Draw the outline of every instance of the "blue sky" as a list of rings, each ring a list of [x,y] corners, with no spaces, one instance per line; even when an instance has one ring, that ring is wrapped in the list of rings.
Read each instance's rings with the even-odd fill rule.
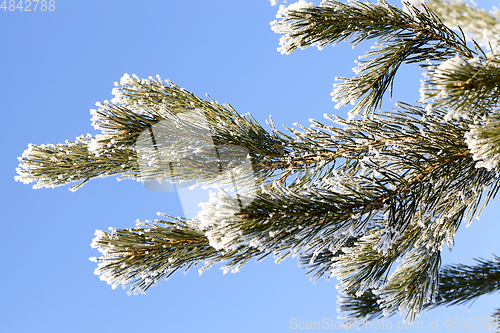
[[[0,133],[5,153],[2,165],[1,191],[3,240],[0,244],[3,260],[0,284],[3,288],[0,319],[3,332],[199,332],[289,332],[291,318],[304,321],[336,320],[336,281],[320,280],[314,285],[292,258],[278,265],[270,259],[245,265],[238,274],[224,274],[216,266],[201,276],[194,269],[186,275],[179,274],[149,290],[147,295],[129,296],[120,288],[114,290],[92,273],[96,266],[87,259],[100,254],[89,246],[96,228],[105,230],[109,227],[130,228],[136,219],[154,219],[158,210],[175,216],[183,213],[176,193],[157,193],[148,191],[135,181],[118,182],[113,178],[92,180],[74,194],[67,187],[34,190],[29,186],[14,181],[17,159],[29,144],[60,143],[86,133],[96,133],[91,126],[89,110],[95,107],[95,102],[112,98],[111,89],[124,73],[136,74],[140,77],[159,75],[202,97],[207,93],[221,103],[229,103],[240,113],[250,112],[262,125],[271,113],[277,125],[308,124],[308,118],[322,119],[324,113],[346,115],[349,108],[336,110],[329,94],[335,77],[351,77],[355,59],[369,48],[370,44],[363,44],[353,49],[345,43],[319,51],[315,47],[285,56],[277,52],[279,36],[271,31],[269,22],[275,19],[276,9],[265,0],[237,1],[89,1],[56,1],[55,11],[12,12],[0,10],[1,45],[0,58],[0,89],[4,130]],[[443,263],[473,263],[472,257],[491,258],[490,252],[499,254],[496,222],[500,211],[497,200],[493,200],[478,222],[459,230],[453,251],[443,250]],[[500,298],[495,295],[478,299],[470,309],[466,306],[435,310],[419,317],[424,324],[439,319],[440,329],[445,319],[487,318],[495,306],[500,308]],[[410,102],[419,98],[420,70],[415,66],[405,66],[396,78],[394,99]],[[477,1],[488,9],[494,1]],[[402,317],[396,316],[391,319],[394,327]]]

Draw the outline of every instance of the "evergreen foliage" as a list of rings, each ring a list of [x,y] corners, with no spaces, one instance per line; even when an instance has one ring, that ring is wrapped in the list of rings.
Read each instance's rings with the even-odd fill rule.
[[[282,35],[279,50],[285,54],[314,45],[320,47],[348,40],[354,45],[374,39],[373,50],[360,57],[354,78],[339,78],[332,95],[338,106],[354,105],[347,119],[326,115],[327,124],[312,119],[311,127],[286,128],[288,133],[278,131],[270,118],[268,132],[250,115],[239,115],[230,105],[202,99],[170,82],[156,78],[142,79],[126,74],[113,90],[114,100],[97,103],[98,109],[92,111],[94,127],[102,134],[82,136],[75,141],[56,145],[30,145],[21,158],[16,179],[25,183],[36,182],[34,187],[53,187],[78,182],[69,189],[76,190],[90,179],[112,175],[144,181],[182,182],[195,181],[194,186],[227,187],[213,194],[198,216],[192,219],[176,218],[163,214],[160,220],[139,222],[136,228],[98,231],[91,245],[101,251],[96,274],[113,286],[130,286],[130,293],[142,292],[175,272],[204,264],[200,272],[216,263],[225,263],[224,270],[237,271],[247,261],[273,255],[277,261],[295,255],[314,278],[340,278],[340,309],[350,318],[372,318],[404,311],[411,322],[422,310],[442,305],[457,305],[499,290],[499,257],[470,266],[459,264],[442,267],[440,253],[444,245],[450,246],[459,227],[472,221],[499,191],[500,151],[499,111],[500,61],[492,44],[487,54],[476,41],[467,43],[466,34],[478,34],[482,23],[489,29],[500,29],[499,17],[460,2],[434,1],[413,5],[405,1],[403,10],[382,0],[376,4],[327,0],[316,6],[302,0],[287,7],[281,6],[271,28]],[[396,109],[386,112],[380,110],[382,99],[388,89],[392,92],[395,75],[400,66],[418,62],[427,77],[422,83],[421,100],[413,104],[398,102]],[[170,142],[169,147],[157,146],[146,152],[136,150],[142,133],[151,133],[160,123],[162,127],[162,142]],[[247,165],[230,163],[247,153],[251,161],[251,178],[242,171]],[[201,112],[204,125],[194,120],[189,122],[181,115]],[[218,153],[215,161],[208,148],[215,145]],[[451,29],[468,17],[466,27]],[[197,143],[196,159],[188,142]],[[206,129],[211,136],[200,135]]]

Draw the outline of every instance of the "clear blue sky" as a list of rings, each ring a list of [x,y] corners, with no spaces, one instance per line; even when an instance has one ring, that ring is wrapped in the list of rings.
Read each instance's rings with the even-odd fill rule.
[[[276,123],[291,126],[295,122],[307,125],[309,118],[321,119],[324,113],[346,115],[348,109],[336,110],[330,96],[335,77],[351,77],[354,59],[368,49],[370,43],[351,49],[351,45],[343,44],[320,51],[312,48],[285,56],[277,52],[279,36],[270,31],[269,22],[275,19],[276,9],[265,0],[175,1],[56,1],[56,11],[0,11],[1,46],[0,57],[0,94],[4,129],[1,133],[4,152],[1,167],[2,240],[0,244],[3,261],[0,282],[3,290],[0,303],[0,331],[5,332],[201,332],[292,332],[289,320],[306,321],[336,320],[336,281],[321,280],[314,285],[292,258],[277,265],[270,259],[245,265],[238,274],[224,274],[216,266],[201,276],[194,269],[186,275],[179,274],[149,290],[147,295],[129,296],[120,288],[114,290],[92,273],[97,265],[87,259],[100,254],[89,246],[96,229],[133,227],[136,219],[155,219],[157,211],[181,215],[180,203],[175,194],[149,192],[135,181],[118,182],[113,178],[93,180],[75,193],[68,192],[68,187],[34,190],[29,186],[14,181],[17,159],[29,144],[60,143],[86,133],[96,133],[91,126],[89,112],[96,102],[112,98],[111,89],[124,73],[136,73],[140,78],[158,74],[203,97],[206,92],[221,103],[230,103],[240,113],[250,112],[262,125],[271,113]],[[498,200],[494,200],[479,221],[475,220],[471,227],[459,230],[453,251],[443,251],[443,263],[461,262],[472,263],[472,257],[491,258],[490,251],[499,255],[497,219],[500,213]],[[466,306],[432,311],[418,318],[426,325],[439,318],[440,332],[446,331],[441,324],[448,318],[487,318],[495,306],[500,308],[500,298],[496,295],[478,299],[468,312]],[[419,98],[420,69],[407,65],[397,77],[394,99],[410,102]],[[490,7],[493,1],[478,1],[479,5]],[[394,327],[402,317],[396,316],[391,319]]]

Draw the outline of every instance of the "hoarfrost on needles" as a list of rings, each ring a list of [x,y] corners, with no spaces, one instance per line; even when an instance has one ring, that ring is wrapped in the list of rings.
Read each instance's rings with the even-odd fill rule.
[[[489,171],[497,167],[500,161],[500,153],[497,143],[498,137],[494,135],[487,136],[488,132],[483,126],[479,126],[472,129],[465,134],[465,141],[472,154],[474,160],[477,161],[476,168],[484,167]]]
[[[453,86],[454,81],[450,79],[450,75],[462,67],[467,65],[467,62],[463,59],[457,54],[453,57],[441,63],[437,68],[432,76],[436,84],[436,88],[440,91],[439,93],[440,97],[448,97],[448,90],[450,85]]]
[[[270,23],[272,31],[276,33],[284,34],[280,39],[279,44],[280,46],[276,49],[282,54],[290,54],[293,45],[299,45],[302,37],[293,38],[288,34],[294,31],[291,26],[291,23],[286,21],[290,19],[289,14],[292,11],[297,11],[301,10],[305,8],[311,8],[315,6],[313,3],[308,2],[304,0],[299,0],[298,2],[291,4],[287,7],[281,4],[278,11],[277,10],[276,18],[281,19],[280,21],[275,20]]]

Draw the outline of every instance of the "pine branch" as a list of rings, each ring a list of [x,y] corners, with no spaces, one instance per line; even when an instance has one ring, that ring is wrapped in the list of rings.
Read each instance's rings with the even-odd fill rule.
[[[433,210],[444,211],[448,210],[459,201],[463,204],[460,215],[476,196],[463,190],[476,176],[465,171],[464,165],[455,163],[463,159],[473,173],[480,174],[487,178],[490,173],[474,168],[465,145],[455,138],[461,138],[466,127],[460,124],[442,124],[435,118],[420,120],[411,116],[423,116],[425,109],[404,105],[404,110],[387,116],[392,122],[378,116],[369,121],[339,122],[345,125],[344,129],[322,125],[316,121],[313,128],[305,132],[294,131],[300,139],[297,144],[316,138],[317,146],[323,147],[320,156],[326,159],[343,156],[333,154],[337,146],[352,157],[336,170],[324,164],[316,167],[322,174],[313,180],[297,173],[295,180],[287,184],[277,183],[262,190],[242,208],[238,201],[245,202],[244,193],[236,199],[222,192],[211,198],[195,221],[197,230],[202,231],[214,251],[231,253],[243,249],[252,249],[254,256],[274,252],[280,260],[292,253],[303,251],[304,258],[312,254],[308,261],[315,266],[317,255],[326,249],[338,252],[342,246],[352,243],[353,238],[375,228],[379,235],[385,235],[378,248],[387,248],[393,242],[399,242],[396,234],[388,236],[395,231],[402,232],[416,220],[420,218],[416,212],[417,205],[408,203],[418,202],[418,196],[429,201],[422,208],[431,214]],[[388,267],[403,253],[407,252],[419,238],[401,237],[401,247],[391,253],[392,260],[374,250],[373,244],[368,245],[373,253],[368,260]],[[438,247],[450,229],[449,223],[441,223],[442,230],[431,230],[434,234],[444,235],[435,240],[430,236],[425,240]],[[380,176],[374,178],[372,171],[367,175],[360,175],[362,159],[365,164],[375,163]],[[441,190],[454,195],[455,199],[449,196],[440,201],[440,196],[432,196],[433,188],[445,185],[453,186]],[[447,166],[451,178],[457,177],[457,182],[440,184],[438,180],[442,178],[439,171]],[[440,135],[443,131],[453,134],[457,137]],[[426,191],[418,190],[421,186],[428,186]],[[327,131],[334,131],[336,135],[327,135]],[[470,199],[458,198],[461,193]],[[478,183],[485,184],[490,180],[486,179]],[[305,170],[310,173],[315,173],[311,168]],[[436,160],[424,155],[434,155]],[[444,213],[435,213],[437,218]]]
[[[333,86],[337,87],[332,94],[334,101],[339,101],[336,108],[350,103],[356,106],[349,112],[350,118],[362,113],[366,116],[371,114],[376,108],[380,109],[384,92],[390,88],[391,92],[396,72],[403,63],[421,62],[425,60],[444,60],[457,53],[467,58],[473,58],[473,53],[467,46],[465,40],[444,25],[436,14],[431,11],[424,5],[424,12],[409,4],[405,4],[409,13],[388,4],[384,1],[375,4],[352,1],[347,4],[330,0],[324,2],[319,6],[306,6],[299,9],[279,11],[277,16],[283,20],[272,22],[274,32],[286,34],[280,39],[281,53],[289,53],[296,49],[316,45],[321,49],[328,44],[334,44],[351,39],[354,46],[367,39],[379,39],[375,45],[376,50],[369,52],[362,57],[375,57],[377,58],[359,62],[358,67],[354,69],[358,76],[351,79],[341,78],[344,82]]]
[[[480,123],[472,127],[470,131],[465,134],[465,139],[473,155],[474,160],[478,161],[477,164],[478,167],[484,167],[489,170],[491,170],[497,167],[500,160],[500,119],[499,115],[495,114],[486,118],[485,123]]]
[[[408,308],[407,318],[411,320],[420,310],[425,300],[429,301],[433,287],[425,291],[426,286],[437,278],[432,275],[425,275],[429,267],[436,267],[436,251],[443,246],[444,242],[452,243],[454,235],[463,220],[469,215],[471,219],[482,200],[481,190],[472,187],[465,197],[456,194],[463,189],[439,188],[429,192],[430,196],[425,195],[425,191],[416,191],[417,196],[409,196],[413,202],[401,202],[399,206],[392,205],[390,212],[395,212],[403,211],[404,213],[392,216],[394,228],[389,228],[373,231],[362,237],[351,246],[343,249],[344,255],[332,254],[329,263],[332,269],[331,274],[342,278],[343,292],[354,297],[354,292],[358,298],[367,290],[375,288],[384,291],[384,297],[381,301],[384,306],[385,314],[393,313],[399,307],[400,312]],[[402,281],[409,281],[420,276],[416,281],[420,281],[420,288],[424,288],[418,293],[400,283],[394,281],[394,276],[387,278],[385,276],[396,259],[412,253],[416,253],[413,257],[422,260],[416,263],[412,269],[401,265],[396,272],[402,272]],[[388,252],[378,252],[384,249],[380,244],[383,239],[395,239],[389,231],[398,232],[404,229],[404,224],[400,221],[409,221],[411,228],[403,235],[395,238],[397,241],[390,246]],[[350,311],[357,315],[361,314],[372,315],[364,309],[364,302],[353,300],[349,305]],[[486,172],[474,174],[475,168],[464,172],[473,175],[478,184],[486,184],[492,180]],[[484,200],[483,207],[497,193],[499,186],[498,182],[493,184]],[[446,198],[442,198],[443,193],[449,190],[455,191],[453,195]],[[458,166],[456,176],[465,165]],[[470,185],[471,180],[462,179]],[[323,257],[324,267],[328,262]],[[399,298],[401,304],[394,301]],[[414,247],[421,247],[415,252]],[[395,293],[400,296],[394,297]]]
[[[187,270],[204,261],[206,269],[215,263],[225,263],[224,270],[236,271],[251,258],[261,259],[272,253],[277,262],[291,255],[298,255],[301,262],[315,278],[337,276],[346,298],[341,308],[358,317],[372,317],[406,311],[406,318],[412,320],[421,310],[443,304],[462,304],[482,294],[499,290],[496,284],[485,285],[485,281],[497,280],[498,262],[481,261],[477,266],[456,265],[446,267],[440,274],[440,252],[445,243],[450,246],[460,225],[478,215],[500,188],[498,158],[498,61],[496,56],[486,56],[477,43],[475,52],[467,47],[465,37],[454,33],[424,4],[420,9],[406,2],[404,11],[381,0],[377,5],[355,1],[345,4],[331,0],[316,6],[302,1],[278,12],[279,22],[273,22],[274,30],[282,34],[281,49],[284,53],[314,45],[321,47],[350,39],[354,46],[365,40],[376,39],[375,50],[368,52],[355,70],[358,76],[337,85],[333,94],[339,105],[357,104],[347,119],[325,117],[337,123],[332,126],[313,120],[310,128],[288,129],[293,135],[278,132],[270,119],[271,132],[266,131],[250,115],[240,116],[230,105],[204,100],[168,81],[124,76],[113,92],[115,98],[98,105],[100,109],[91,111],[94,126],[101,134],[77,138],[76,142],[59,145],[31,146],[23,155],[16,179],[27,183],[37,181],[36,187],[52,187],[83,180],[71,189],[76,189],[89,179],[117,174],[139,180],[156,179],[171,182],[195,181],[206,186],[240,184],[243,190],[235,195],[222,189],[213,193],[196,218],[147,221],[131,229],[113,229],[109,232],[97,231],[92,245],[103,253],[95,273],[114,286],[131,286],[131,293],[142,292],[179,270]],[[426,60],[445,62],[420,66],[428,69],[429,78],[421,95],[435,101],[423,107],[400,103],[400,109],[385,114],[376,112],[387,89],[391,90],[399,65]],[[398,258],[403,261],[389,277],[391,269]],[[364,120],[350,119],[358,113],[364,113]]]
[[[345,128],[329,127],[314,121],[314,127],[303,132],[293,130],[297,137],[293,142],[299,147],[315,139],[316,156],[309,154],[290,156],[290,167],[300,167],[294,180],[287,184],[277,183],[254,196],[243,209],[239,202],[247,200],[243,194],[237,199],[221,193],[205,204],[197,222],[196,230],[205,237],[204,247],[193,249],[189,259],[174,267],[194,265],[205,257],[217,262],[232,258],[233,253],[240,253],[238,264],[251,258],[275,253],[278,262],[293,252],[309,259],[309,264],[321,269],[328,260],[337,270],[324,270],[343,277],[348,289],[361,291],[382,281],[396,259],[410,253],[416,244],[428,244],[427,248],[419,250],[423,260],[400,271],[414,277],[414,286],[390,291],[411,302],[399,304],[410,309],[409,317],[417,313],[432,281],[432,276],[421,277],[423,269],[430,266],[438,247],[447,239],[451,241],[461,219],[476,209],[480,194],[475,192],[476,187],[491,184],[492,174],[483,169],[476,169],[465,144],[460,140],[468,126],[467,121],[443,124],[439,117],[444,111],[436,111],[436,116],[420,119],[411,116],[425,116],[425,109],[403,105],[403,110],[383,117],[377,115],[372,120],[347,122],[337,119]],[[140,275],[134,265],[127,266],[136,280],[124,279],[142,289],[150,286],[152,282],[172,274],[177,269],[161,266],[149,275]],[[107,279],[115,282],[124,275],[115,270]],[[172,252],[177,245],[184,247],[194,242],[170,243]],[[346,160],[335,170],[332,163],[340,158]],[[293,160],[304,162],[309,159],[319,162],[313,167],[307,163],[298,163]],[[324,253],[325,249],[338,255],[333,259]],[[347,255],[350,243],[352,251],[363,254]],[[431,222],[431,217],[443,220],[437,224]],[[113,249],[105,240],[101,245]],[[317,265],[318,255],[324,265]],[[343,255],[337,254],[344,245]],[[113,266],[107,266],[103,271],[109,271]],[[391,286],[390,278],[384,285]],[[456,179],[451,184],[447,179]],[[448,175],[443,180],[443,172]],[[363,234],[372,235],[359,238]]]
[[[136,151],[126,147],[101,150],[101,154],[98,157],[87,148],[95,138],[89,134],[86,136],[79,136],[75,142],[70,142],[54,145],[50,144],[38,146],[30,144],[28,148],[19,159],[20,163],[17,169],[18,176],[14,177],[17,181],[21,181],[26,184],[36,181],[37,182],[32,188],[52,187],[64,185],[77,181],[81,182],[69,188],[74,191],[93,178],[105,177],[111,175],[127,173],[130,175],[139,175],[139,170],[136,161]]]
[[[206,101],[169,82],[163,84],[160,80],[132,78],[126,74],[113,91],[116,97],[110,102],[98,103],[100,109],[91,111],[93,124],[103,134],[82,136],[73,143],[54,145],[29,146],[20,159],[17,180],[26,183],[37,181],[35,188],[60,186],[75,181],[84,181],[70,189],[75,190],[91,178],[122,174],[121,178],[134,178],[140,180],[155,179],[177,182],[196,180],[203,184],[220,180],[220,170],[237,160],[246,160],[249,153],[251,157],[251,168],[257,183],[270,177],[279,167],[280,162],[289,158],[290,151],[286,148],[282,138],[268,133],[250,116],[242,117],[229,105],[223,106],[213,101]],[[176,161],[175,174],[167,165]],[[305,146],[297,149],[309,151]],[[202,116],[193,116],[196,111]],[[164,146],[154,144],[155,140]]]
[[[367,229],[366,238],[362,237],[352,245],[344,249],[345,255],[339,255],[338,244],[334,242],[335,237],[329,238],[327,229],[323,232],[321,244],[335,244],[328,249],[333,254],[329,255],[317,244],[314,254],[305,257],[309,262],[310,272],[319,270],[318,277],[328,272],[341,278],[345,291],[362,292],[370,287],[380,287],[380,281],[385,281],[385,288],[395,284],[385,277],[395,260],[411,253],[416,245],[426,244],[414,257],[424,260],[411,267],[403,266],[402,273],[405,281],[412,281],[408,276],[423,276],[428,267],[438,268],[436,252],[445,242],[452,243],[454,234],[463,220],[469,216],[469,222],[475,214],[483,197],[482,193],[484,186],[491,186],[483,204],[483,208],[498,189],[495,175],[483,169],[478,170],[471,158],[471,153],[464,146],[463,137],[466,126],[461,128],[454,124],[446,123],[447,129],[439,128],[444,125],[438,118],[426,117],[420,121],[416,119],[401,121],[411,113],[425,115],[425,110],[414,108],[407,108],[404,116],[392,122],[382,120],[377,116],[372,120],[349,122],[349,136],[354,143],[360,136],[361,129],[381,126],[381,131],[388,133],[387,127],[393,126],[391,134],[395,133],[394,123],[415,124],[415,133],[405,127],[406,140],[395,141],[393,145],[405,147],[393,155],[379,147],[371,149],[370,154],[377,156],[377,160],[365,166],[372,174],[376,171],[394,182],[397,175],[393,171],[407,169],[398,186],[383,197],[376,198],[372,202],[380,202],[384,205],[370,205],[373,210],[380,210],[380,215],[388,215],[383,219],[377,219],[375,213],[370,217],[374,223],[379,224],[379,229]],[[390,294],[398,293],[401,309],[408,309],[407,318],[414,318],[425,300],[431,297],[433,275],[416,279],[421,282],[412,288],[392,288]],[[362,156],[353,159],[352,166],[345,162],[344,169],[359,173],[359,160]],[[455,133],[454,139],[443,143],[441,133]],[[405,229],[413,225],[414,230],[403,235]],[[386,302],[387,309],[391,309],[395,302]],[[364,184],[358,179],[352,179],[353,183]],[[376,181],[383,182],[384,176],[379,176]],[[321,258],[321,265],[314,261],[317,257]],[[432,149],[442,146],[439,153]],[[370,140],[364,139],[363,143],[370,144]],[[444,111],[436,112],[444,116]],[[396,156],[404,157],[397,161]],[[391,159],[398,162],[388,163]],[[385,298],[394,300],[393,296]],[[418,126],[426,126],[425,130]],[[354,208],[350,206],[342,208]]]
[[[94,273],[115,288],[119,285],[125,287],[130,286],[130,293],[144,293],[147,289],[156,284],[164,278],[167,279],[177,271],[182,270],[186,272],[200,263],[204,262],[205,266],[200,269],[200,273],[216,263],[226,261],[225,272],[231,268],[235,273],[246,261],[259,255],[267,256],[254,248],[242,248],[232,251],[218,251],[209,245],[209,241],[206,236],[184,220],[170,217],[170,221],[158,220],[153,221],[139,222],[137,228],[125,229],[116,229],[110,228],[111,232],[96,231],[96,236],[91,245],[103,254],[100,258],[89,258],[99,264]]]
[[[465,163],[468,169],[476,172],[468,150],[463,148],[458,153],[452,152],[447,156],[441,151],[434,162],[429,158],[423,158],[423,154],[435,153],[439,145],[436,141],[446,138],[440,135],[436,128],[427,128],[430,137],[426,138],[418,127],[422,122],[409,117],[406,113],[398,122],[417,125],[412,129],[405,128],[404,140],[398,141],[402,136],[393,129],[391,133],[396,139],[376,139],[359,142],[357,136],[366,137],[367,128],[388,134],[389,123],[378,119],[370,121],[349,123],[351,128],[344,135],[352,142],[351,157],[355,162],[342,164],[340,173],[324,164],[320,167],[321,175],[310,176],[316,171],[309,169],[295,174],[295,180],[285,186],[278,184],[266,189],[267,195],[261,194],[256,197],[251,205],[242,210],[238,217],[245,220],[232,223],[224,223],[225,229],[220,231],[220,237],[229,233],[240,239],[254,239],[261,243],[265,241],[268,233],[293,236],[292,232],[299,235],[309,232],[303,239],[311,239],[316,231],[309,231],[306,226],[313,226],[313,230],[320,226],[324,232],[328,231],[337,236],[330,237],[341,244],[346,237],[340,235],[344,230],[365,228],[369,219],[363,223],[357,222],[357,217],[379,210],[396,202],[404,212],[405,200],[413,201],[415,188],[428,176],[434,174],[426,186],[430,186],[427,191],[431,193],[438,174],[446,165],[453,164],[462,159],[468,158]],[[377,156],[377,162],[368,168],[381,173],[386,173],[385,177],[359,176],[361,162],[367,163],[373,155]],[[390,152],[391,146],[416,141],[426,152],[415,150],[412,145],[405,147],[404,151]],[[350,149],[341,134],[329,138],[330,147],[343,146],[343,151]],[[471,175],[463,172],[464,165],[459,164],[450,171],[458,179],[466,180]],[[327,163],[332,161],[327,159],[336,155],[336,151],[329,152],[325,141],[316,140],[323,143],[324,152],[318,153],[317,158],[325,158]],[[325,138],[327,133],[315,130],[304,133],[298,133],[303,140],[321,136]],[[206,219],[213,215],[217,219],[217,198],[212,206],[206,206]],[[444,150],[460,146],[460,142],[452,140]],[[464,193],[463,183],[456,182],[454,186],[461,185],[458,193]],[[406,169],[405,174],[396,183],[395,178]],[[304,230],[298,232],[293,226],[301,225]],[[393,163],[397,155],[400,159],[399,164]],[[401,223],[393,222],[393,229]],[[341,129],[336,128],[337,132],[342,133]],[[446,140],[452,139],[448,136]]]
[[[396,308],[401,311],[409,310],[404,318],[412,322],[421,311],[424,304],[434,299],[436,293],[438,288],[438,280],[437,278],[441,262],[440,251],[431,252],[424,249],[420,249],[410,253],[398,267],[387,283],[374,290],[381,300],[380,306],[387,312]]]
[[[196,219],[189,221],[155,221],[144,231],[140,228],[125,230],[116,229],[109,233],[98,232],[93,244],[104,253],[96,273],[115,287],[120,284],[132,285],[132,292],[140,292],[181,269],[193,267],[204,260],[208,265],[226,261],[226,268],[236,270],[250,259],[274,254],[277,262],[292,254],[301,256],[321,275],[326,273],[339,275],[345,288],[360,293],[383,282],[380,291],[399,301],[396,305],[409,310],[408,316],[413,317],[434,289],[434,277],[422,274],[429,267],[439,267],[437,250],[446,241],[450,242],[462,220],[476,212],[484,185],[496,188],[494,172],[476,168],[462,136],[472,124],[467,120],[443,123],[444,110],[437,109],[429,116],[423,108],[401,104],[402,110],[363,121],[335,120],[341,128],[313,121],[313,127],[291,130],[295,137],[288,136],[273,129],[270,135],[250,119],[236,116],[233,109],[197,99],[183,90],[151,80],[134,80],[126,77],[116,100],[105,104],[95,115],[94,123],[103,133],[100,137],[84,136],[75,144],[52,146],[42,151],[37,147],[25,154],[22,175],[28,174],[43,185],[63,184],[77,177],[102,176],[123,170],[144,178],[144,166],[134,148],[144,140],[154,139],[146,162],[161,158],[174,147],[185,169],[173,174],[171,181],[201,177],[204,182],[214,181],[205,175],[214,174],[231,162],[218,155],[216,163],[205,155],[190,160],[186,142],[201,142],[197,150],[214,144],[220,154],[228,145],[238,144],[252,153],[255,163],[252,172],[283,172],[282,178],[263,185],[261,190],[232,196],[222,191],[213,195]],[[202,116],[192,112],[191,97],[206,109],[207,133],[201,122],[191,121],[186,125],[186,113],[195,120]],[[391,281],[387,274],[394,261],[403,256],[420,258],[406,261]],[[159,163],[160,174],[169,171],[165,164]],[[414,281],[404,287],[393,280]],[[169,93],[161,100],[158,92],[163,89]],[[127,156],[126,170],[122,164],[121,156]],[[384,306],[390,311],[392,303],[387,301]],[[168,148],[162,148],[160,142],[168,142]],[[155,169],[146,175],[157,176]],[[103,169],[101,163],[106,163],[110,169]],[[200,174],[190,171],[197,168],[201,169]],[[266,143],[262,148],[251,148]]]
[[[490,294],[500,290],[500,257],[494,256],[494,260],[486,260],[481,258],[475,259],[478,263],[476,266],[460,264],[449,265],[444,268],[441,273],[440,280],[439,297],[436,298],[436,302],[432,306],[432,308],[441,305],[448,305],[448,306],[464,304],[473,300],[482,295]]]
[[[432,69],[428,69],[426,74],[428,79],[422,82],[421,95],[422,93],[422,100],[432,102],[433,107],[444,105],[450,110],[446,118],[466,116],[476,119],[483,117],[493,112],[498,114],[497,106],[500,100],[500,76],[499,72],[500,68],[500,58],[494,55],[487,57],[483,55],[466,61],[457,55]]]
[[[479,296],[494,293],[500,291],[500,268],[499,257],[494,256],[494,260],[475,259],[479,265],[468,265],[458,264],[445,266],[439,273],[439,290],[435,298],[432,302],[421,303],[422,309],[432,309],[438,306],[449,306],[465,304],[474,300]],[[352,292],[342,299],[340,306],[340,312],[349,313],[348,317],[373,319],[388,315],[393,315],[397,312],[397,308],[393,308],[389,311],[384,313],[380,305],[380,297],[370,290],[366,290],[362,295],[354,295]]]
[[[479,42],[480,45],[487,47],[491,44],[495,48],[499,47],[500,40],[498,37],[500,34],[500,12],[497,10],[489,12],[482,8],[473,7],[472,5],[463,1],[452,0],[452,1],[431,0],[425,4],[439,16],[443,23],[452,28],[459,26],[464,30],[467,35]]]

